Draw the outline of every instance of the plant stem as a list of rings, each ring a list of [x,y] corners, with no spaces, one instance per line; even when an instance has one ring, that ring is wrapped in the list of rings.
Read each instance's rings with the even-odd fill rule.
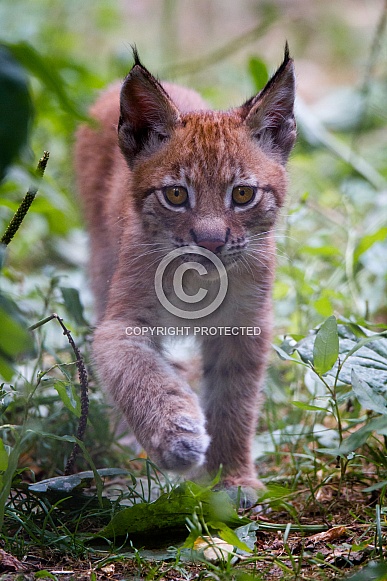
[[[81,413],[78,426],[77,435],[77,439],[83,441],[84,436],[87,424],[89,406],[88,391],[88,377],[85,365],[81,354],[73,339],[71,334],[63,322],[63,319],[55,313],[29,327],[30,331],[34,330],[55,318],[59,323],[63,329],[63,333],[67,338],[71,346],[76,357],[76,363],[81,389]],[[69,475],[72,471],[76,457],[80,450],[80,446],[76,442],[69,457],[64,471],[65,475]]]

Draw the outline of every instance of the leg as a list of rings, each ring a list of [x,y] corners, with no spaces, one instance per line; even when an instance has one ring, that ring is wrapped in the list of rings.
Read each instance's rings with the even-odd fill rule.
[[[201,465],[204,461],[209,438],[205,430],[205,418],[200,408],[197,396],[162,356],[149,338],[127,336],[125,332],[128,322],[117,320],[106,320],[96,329],[93,349],[97,370],[102,381],[109,390],[124,413],[138,440],[153,460],[162,468],[181,472]]]
[[[269,342],[267,334],[262,330],[262,336],[226,336],[206,339],[203,346],[203,366],[205,394],[203,398],[207,422],[207,429],[212,441],[207,453],[206,468],[210,474],[215,474],[221,463],[223,467],[222,477],[226,486],[241,486],[257,488],[262,486],[255,473],[251,448],[256,429],[260,399],[260,389],[265,369]]]

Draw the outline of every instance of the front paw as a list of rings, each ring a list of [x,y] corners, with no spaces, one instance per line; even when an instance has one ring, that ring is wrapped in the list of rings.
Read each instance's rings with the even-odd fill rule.
[[[255,477],[227,477],[221,482],[220,486],[240,508],[248,509],[257,504],[258,499],[265,490],[265,486],[260,480]]]
[[[186,415],[179,415],[169,421],[152,440],[152,449],[151,456],[157,465],[164,469],[182,473],[194,468],[202,465],[205,460],[205,455],[210,442],[210,439],[206,432],[204,425],[204,418],[197,418]]]

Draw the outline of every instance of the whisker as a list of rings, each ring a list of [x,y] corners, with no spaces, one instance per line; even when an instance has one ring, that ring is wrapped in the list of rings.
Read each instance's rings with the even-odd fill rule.
[[[271,273],[275,272],[274,271],[273,266],[271,262],[271,260],[269,264],[260,259],[259,257],[252,253],[249,253],[247,250],[246,255],[250,256],[249,257],[249,258],[256,262],[261,266],[265,268]]]
[[[254,274],[250,264],[245,255],[242,255],[240,261],[242,263],[243,263],[250,273],[252,277]]]
[[[272,251],[260,248],[259,246],[254,246],[256,245],[250,244],[248,249],[251,253],[255,254],[259,254],[262,256],[271,256],[281,258],[283,258],[290,262],[292,261],[288,255],[280,250]]]

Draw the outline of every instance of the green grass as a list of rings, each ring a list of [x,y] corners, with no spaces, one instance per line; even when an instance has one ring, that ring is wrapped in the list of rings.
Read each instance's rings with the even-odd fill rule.
[[[0,335],[1,413],[0,468],[0,516],[2,549],[25,563],[24,578],[62,569],[72,571],[73,578],[97,579],[101,577],[163,579],[341,579],[359,570],[353,580],[386,578],[387,421],[385,387],[387,381],[386,310],[387,263],[386,146],[385,137],[386,67],[385,8],[369,2],[360,33],[347,8],[310,1],[304,15],[274,3],[258,7],[244,0],[236,19],[245,13],[245,28],[232,38],[211,40],[205,30],[212,15],[190,14],[200,53],[194,56],[181,35],[173,36],[175,26],[186,18],[177,2],[164,1],[160,10],[125,17],[118,2],[82,2],[82,15],[72,3],[40,1],[20,3],[17,19],[13,2],[1,3],[0,20],[6,24],[1,36],[26,72],[35,113],[30,132],[30,149],[15,158],[0,186],[0,232],[1,236],[31,183],[40,189],[23,223],[1,258]],[[89,471],[75,481],[60,479],[76,440],[81,405],[79,379],[73,351],[56,321],[50,321],[30,333],[26,329],[56,312],[62,317],[85,361],[89,362],[91,302],[85,279],[85,238],[70,168],[73,134],[98,89],[130,69],[130,53],[122,43],[136,41],[146,64],[154,71],[175,72],[178,81],[200,89],[209,101],[220,108],[239,102],[263,85],[268,73],[280,60],[284,42],[272,52],[267,47],[274,37],[288,38],[300,75],[300,90],[308,104],[298,106],[299,140],[291,159],[289,200],[277,230],[278,264],[274,295],[276,318],[273,354],[265,388],[266,400],[256,441],[257,463],[267,490],[260,499],[259,511],[212,513],[219,492],[192,488],[171,525],[159,531],[166,518],[159,513],[156,499],[166,493],[173,500],[185,488],[144,459],[132,460],[138,454],[117,442],[110,408],[91,373],[89,377],[90,411],[84,442],[76,461],[76,471]],[[135,506],[154,530],[116,535],[113,520]],[[51,154],[43,181],[36,185],[32,170],[45,149]],[[233,8],[227,2],[223,11],[215,11],[222,31]],[[219,552],[219,538],[231,545],[231,554]],[[210,562],[206,548],[218,550],[219,559]],[[148,21],[142,36],[136,36],[145,15]],[[313,85],[315,67],[325,75]],[[93,536],[114,527],[105,540]],[[305,82],[305,71],[310,71],[310,88]],[[48,480],[46,490],[39,488],[41,480]],[[193,543],[202,536],[204,545]]]

